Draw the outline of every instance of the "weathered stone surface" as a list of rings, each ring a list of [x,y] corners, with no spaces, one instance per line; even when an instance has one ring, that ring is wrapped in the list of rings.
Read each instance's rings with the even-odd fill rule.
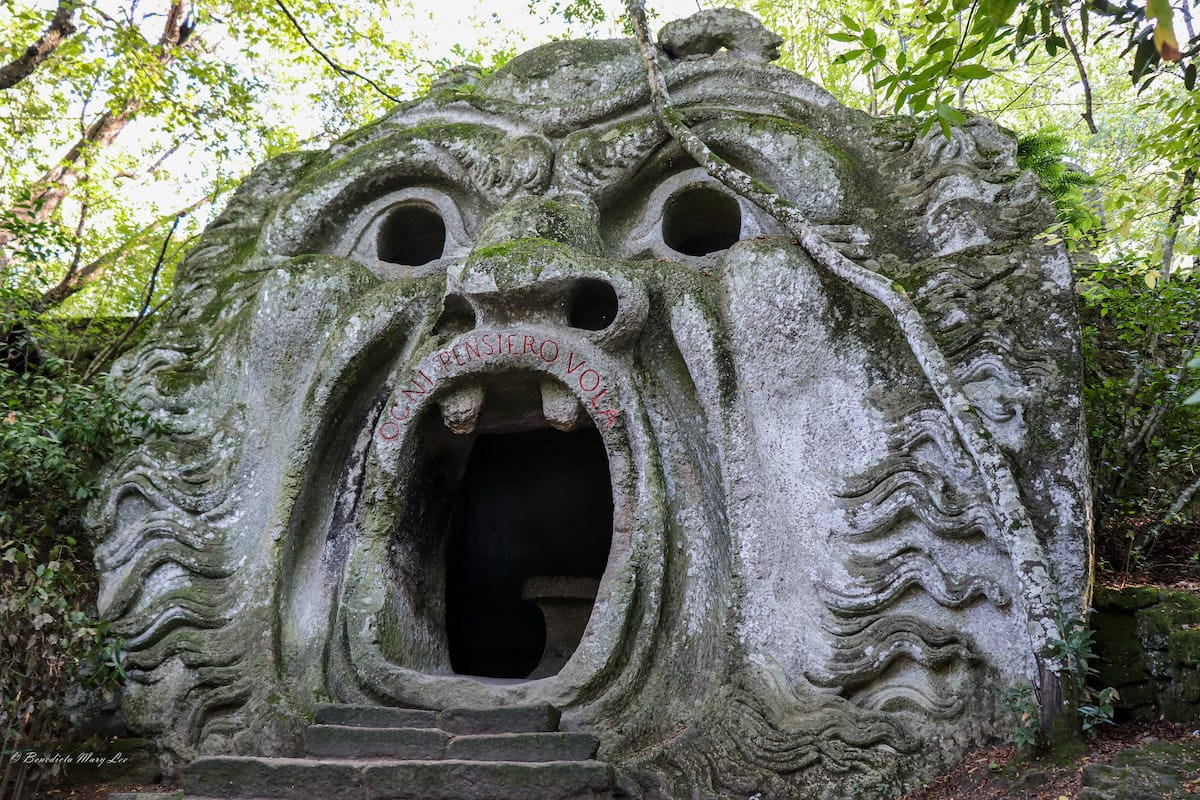
[[[517,706],[489,709],[449,708],[439,714],[438,725],[444,730],[457,734],[473,734],[557,731],[562,711],[548,703],[531,706]]]
[[[427,710],[346,704],[322,704],[317,706],[315,713],[316,724],[350,726],[392,728],[437,727],[437,712]]]
[[[71,754],[71,762],[65,765],[62,781],[67,784],[83,785],[111,781],[124,781],[147,784],[157,783],[162,778],[162,769],[158,759],[154,743],[144,739],[126,738],[105,741],[75,749]]]
[[[701,57],[712,55],[724,50],[735,56],[768,62],[779,58],[783,38],[763,28],[756,18],[745,12],[730,8],[717,8],[703,11],[689,18],[665,24],[658,37],[659,46],[673,58]]]
[[[1008,725],[1002,689],[1037,678],[1040,668],[1022,599],[1030,574],[1051,574],[1063,609],[1080,612],[1088,578],[1089,515],[1077,324],[1067,252],[1036,237],[1055,217],[1032,176],[1017,170],[1015,138],[983,118],[923,137],[912,119],[875,120],[844,108],[814,84],[744,53],[772,35],[715,11],[664,37],[687,51],[663,66],[680,114],[720,155],[776,189],[845,254],[903,286],[927,322],[987,431],[1015,468],[1033,529],[999,526],[985,485],[888,312],[825,274],[767,215],[714,182],[665,137],[648,108],[643,69],[633,41],[557,42],[520,55],[491,75],[461,72],[321,153],[286,154],[254,171],[178,270],[172,302],[143,343],[116,367],[122,381],[168,432],[110,470],[92,520],[99,530],[100,609],[129,644],[124,717],[179,763],[199,754],[299,755],[308,721],[393,726],[387,713],[317,711],[321,703],[489,710],[549,704],[564,710],[564,727],[599,735],[601,752],[654,797],[841,797],[878,794],[933,773]],[[530,680],[545,650],[543,617],[520,593],[530,577],[597,587],[587,625],[557,673]],[[203,761],[228,776],[241,767],[319,797],[327,780],[366,781],[362,765],[309,774],[309,766]]]

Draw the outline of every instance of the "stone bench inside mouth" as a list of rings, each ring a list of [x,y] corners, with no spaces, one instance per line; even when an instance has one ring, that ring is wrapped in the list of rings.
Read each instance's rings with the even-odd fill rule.
[[[585,577],[565,576],[539,576],[526,579],[523,584],[522,598],[537,604],[545,620],[546,642],[542,658],[530,677],[539,678],[557,674],[567,662],[581,640],[593,607],[599,584],[597,579]]]

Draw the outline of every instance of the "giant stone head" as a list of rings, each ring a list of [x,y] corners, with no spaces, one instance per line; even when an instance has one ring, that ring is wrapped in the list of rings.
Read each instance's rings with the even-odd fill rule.
[[[571,726],[599,734],[602,755],[653,796],[849,796],[850,789],[922,778],[1008,726],[1002,690],[1038,678],[1016,556],[975,467],[895,322],[879,304],[824,273],[770,216],[707,176],[656,123],[634,42],[560,41],[523,54],[490,76],[459,69],[414,101],[321,151],[280,156],[253,172],[178,271],[173,302],[144,343],[119,366],[136,397],[169,431],[112,469],[96,519],[103,533],[101,609],[128,642],[127,718],[178,761],[202,753],[290,753],[311,710],[322,701],[430,709],[553,703]],[[767,62],[773,37],[752,26],[759,49],[676,31],[662,63],[681,116],[718,155],[777,190],[846,256],[890,277],[912,296],[989,433],[1012,464],[1036,531],[1026,532],[1071,612],[1086,591],[1088,523],[1077,329],[1068,260],[1061,247],[1035,238],[1053,218],[1031,175],[1016,169],[1014,138],[984,119],[922,136],[911,119],[875,119],[843,107],[811,82]]]

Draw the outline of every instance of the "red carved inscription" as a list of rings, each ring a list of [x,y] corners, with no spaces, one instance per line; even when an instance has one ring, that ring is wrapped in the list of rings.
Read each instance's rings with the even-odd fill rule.
[[[516,332],[494,333],[483,332],[462,340],[432,355],[443,374],[450,372],[453,366],[462,367],[504,356],[535,356],[546,365],[559,363],[562,352],[557,340]],[[574,351],[568,351],[563,361],[568,386],[574,384],[590,406],[611,428],[620,415],[620,408],[601,404],[608,393],[605,377]],[[435,382],[423,369],[418,369],[397,391],[399,396],[388,409],[379,431],[381,438],[391,440],[400,436],[401,424],[410,420],[415,405],[434,388]]]

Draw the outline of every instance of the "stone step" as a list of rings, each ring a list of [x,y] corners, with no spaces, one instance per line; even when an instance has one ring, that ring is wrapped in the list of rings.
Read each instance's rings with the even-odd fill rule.
[[[489,709],[448,708],[439,714],[437,726],[449,732],[464,735],[504,733],[553,732],[558,730],[561,713],[556,707],[548,704]]]
[[[443,758],[465,760],[531,762],[589,760],[595,756],[600,741],[594,736],[583,733],[544,732],[491,734],[455,736],[436,728],[371,728],[329,725],[310,725],[305,732],[305,752],[313,756],[333,758],[386,758],[402,760],[434,760]]]
[[[595,757],[599,746],[599,738],[587,733],[535,732],[456,736],[447,745],[445,757],[449,759],[484,761],[532,762],[557,761],[587,761]]]
[[[503,733],[552,732],[558,729],[561,713],[553,705],[545,704],[488,709],[450,708],[440,712],[425,710],[358,705],[326,704],[317,707],[315,720],[317,724],[357,727],[396,728],[438,727],[448,732],[463,735]]]
[[[613,800],[613,773],[609,766],[599,761],[519,762],[447,760],[433,761],[298,759],[209,756],[195,759],[183,772],[183,787],[188,800],[218,800],[510,800]]]
[[[393,728],[437,727],[437,712],[430,710],[346,704],[323,704],[316,707],[315,722],[319,724],[347,726]]]
[[[305,752],[313,756],[339,758],[360,758],[383,757],[402,760],[421,760],[440,759],[444,757],[451,735],[437,728],[422,727],[363,727],[336,725],[314,724],[305,729]]]

